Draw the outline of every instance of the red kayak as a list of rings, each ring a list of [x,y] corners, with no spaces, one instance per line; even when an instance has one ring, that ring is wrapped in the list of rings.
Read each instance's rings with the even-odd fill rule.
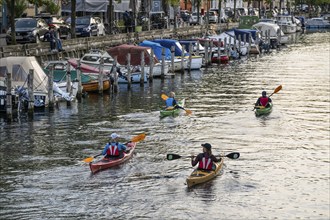
[[[137,143],[135,142],[131,142],[127,144],[127,147],[130,148],[129,152],[124,152],[124,156],[120,158],[103,158],[102,160],[94,162],[91,162],[89,163],[91,172],[94,174],[98,172],[99,171],[113,167],[119,165],[123,163],[132,157]]]

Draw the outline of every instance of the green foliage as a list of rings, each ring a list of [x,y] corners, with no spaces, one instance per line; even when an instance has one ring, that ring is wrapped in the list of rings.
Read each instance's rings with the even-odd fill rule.
[[[49,0],[44,2],[44,6],[46,7],[46,11],[50,13],[51,14],[57,14],[60,10],[60,6],[54,3],[53,1]]]
[[[24,12],[28,7],[28,5],[26,1],[24,0],[15,0],[14,8],[15,12],[15,13],[14,17],[16,18],[21,17]],[[11,9],[10,11],[11,5],[11,1],[9,0],[5,0],[6,2],[9,15],[10,15]]]
[[[176,7],[180,5],[180,0],[167,0],[167,3],[173,7]]]

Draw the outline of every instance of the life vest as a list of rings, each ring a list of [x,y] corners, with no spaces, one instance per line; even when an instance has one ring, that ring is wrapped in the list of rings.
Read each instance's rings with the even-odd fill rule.
[[[166,107],[173,106],[173,104],[174,98],[167,98],[165,102],[166,103]]]
[[[268,97],[260,97],[260,103],[262,106],[266,106],[268,103],[268,99],[269,101]]]
[[[118,144],[116,143],[109,143],[110,146],[109,147],[107,150],[106,154],[110,156],[119,156],[120,154],[119,155]]]
[[[212,170],[213,163],[211,158],[203,157],[202,160],[199,161],[199,165],[198,168],[201,169],[208,170]]]

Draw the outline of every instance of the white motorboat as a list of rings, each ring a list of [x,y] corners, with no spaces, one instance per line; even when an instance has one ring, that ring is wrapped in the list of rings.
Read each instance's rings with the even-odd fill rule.
[[[288,43],[289,39],[288,36],[286,36],[277,24],[270,23],[266,22],[260,22],[253,25],[252,28],[254,28],[260,31],[261,33],[262,38],[265,39],[269,32],[270,43],[273,48],[280,44],[284,44]]]
[[[279,15],[276,17],[277,23],[285,35],[286,34],[296,33],[297,29],[297,25],[295,21],[294,22],[294,17],[290,15]]]

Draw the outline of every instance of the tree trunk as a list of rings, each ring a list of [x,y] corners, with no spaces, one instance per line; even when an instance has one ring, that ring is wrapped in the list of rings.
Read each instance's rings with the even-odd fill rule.
[[[76,38],[76,34],[75,30],[76,26],[76,0],[72,0],[71,3],[71,36],[72,38]]]
[[[16,45],[16,37],[15,20],[15,0],[11,0],[10,10],[11,18],[10,16],[11,30],[11,43],[14,45]]]

